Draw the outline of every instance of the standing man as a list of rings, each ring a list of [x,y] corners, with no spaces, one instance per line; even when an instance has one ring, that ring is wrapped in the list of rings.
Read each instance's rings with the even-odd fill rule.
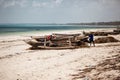
[[[91,32],[89,35],[89,39],[90,45],[90,47],[92,42],[95,48],[94,36]]]

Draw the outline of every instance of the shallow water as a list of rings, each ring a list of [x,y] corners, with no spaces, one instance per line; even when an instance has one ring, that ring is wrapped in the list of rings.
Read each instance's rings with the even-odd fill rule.
[[[108,28],[115,27],[113,26],[95,26],[89,25],[91,26],[86,25],[88,26],[82,25],[72,25],[58,24],[0,24],[0,35],[13,35],[22,34],[35,33],[44,32],[42,33],[46,32],[61,31],[75,30],[90,29],[95,29]]]

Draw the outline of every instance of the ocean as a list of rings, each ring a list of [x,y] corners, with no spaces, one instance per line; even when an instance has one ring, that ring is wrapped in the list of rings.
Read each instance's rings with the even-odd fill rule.
[[[112,28],[115,26],[97,26],[93,25],[95,26],[89,25],[90,26],[86,25],[74,25],[60,24],[0,24],[0,35],[10,35],[21,34],[25,34],[33,32],[37,32],[35,33],[40,32],[49,32],[60,31],[67,30],[65,31],[70,30],[76,30],[89,29],[93,29],[100,28],[98,29],[103,28]]]

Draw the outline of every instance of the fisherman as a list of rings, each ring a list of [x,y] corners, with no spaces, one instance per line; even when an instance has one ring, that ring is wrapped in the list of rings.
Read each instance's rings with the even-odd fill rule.
[[[90,47],[92,42],[95,48],[94,36],[91,32],[89,35],[89,39],[90,45]]]

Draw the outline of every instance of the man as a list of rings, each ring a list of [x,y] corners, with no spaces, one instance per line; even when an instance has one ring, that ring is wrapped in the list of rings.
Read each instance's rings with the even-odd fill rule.
[[[90,45],[90,47],[92,42],[95,48],[94,38],[94,35],[92,33],[90,34],[89,35],[89,39]]]

